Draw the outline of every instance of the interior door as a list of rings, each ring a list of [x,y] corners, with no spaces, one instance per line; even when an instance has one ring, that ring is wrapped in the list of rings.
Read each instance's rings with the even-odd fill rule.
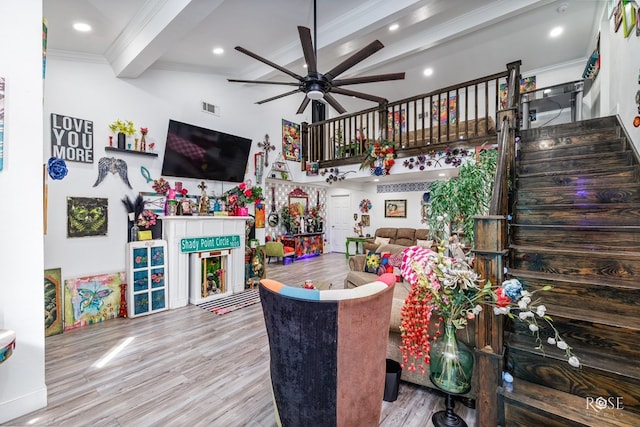
[[[352,225],[353,219],[353,214],[351,211],[350,195],[331,195],[331,231],[330,242],[331,252],[345,253],[345,248],[346,238],[353,235],[353,229]]]

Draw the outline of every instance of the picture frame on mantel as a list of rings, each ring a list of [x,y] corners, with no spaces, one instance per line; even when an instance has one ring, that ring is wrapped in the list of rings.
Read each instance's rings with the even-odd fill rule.
[[[385,217],[390,218],[406,218],[406,209],[407,199],[403,200],[385,200]]]

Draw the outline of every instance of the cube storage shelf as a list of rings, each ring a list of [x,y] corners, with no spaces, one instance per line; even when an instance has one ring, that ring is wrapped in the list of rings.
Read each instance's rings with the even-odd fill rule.
[[[131,318],[150,314],[168,309],[167,256],[167,243],[163,240],[151,240],[147,241],[131,242],[127,244],[127,306],[128,316]]]

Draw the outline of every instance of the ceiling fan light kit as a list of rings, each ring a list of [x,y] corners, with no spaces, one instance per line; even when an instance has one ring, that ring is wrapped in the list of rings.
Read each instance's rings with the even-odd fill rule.
[[[375,40],[355,53],[323,75],[317,71],[317,56],[311,36],[311,30],[306,27],[298,26],[298,30],[308,74],[303,77],[248,50],[239,46],[235,46],[236,50],[278,70],[296,79],[299,82],[283,82],[269,81],[228,79],[229,82],[298,86],[297,89],[256,102],[257,104],[261,104],[300,92],[306,95],[298,109],[297,114],[303,113],[310,100],[318,100],[322,99],[342,115],[346,110],[331,94],[339,94],[371,101],[380,104],[384,104],[388,101],[384,98],[341,88],[346,85],[398,80],[404,79],[405,72],[339,79],[335,78],[384,47],[380,40]]]

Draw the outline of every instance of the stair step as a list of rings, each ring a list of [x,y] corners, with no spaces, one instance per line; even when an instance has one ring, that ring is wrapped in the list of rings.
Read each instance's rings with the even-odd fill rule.
[[[561,249],[571,249],[587,251],[637,251],[640,244],[640,226],[614,226],[610,227],[594,226],[548,225],[512,224],[510,226],[512,243],[519,246],[548,246]]]
[[[537,426],[552,427],[573,427],[582,426],[605,427],[621,427],[640,426],[640,416],[620,408],[614,398],[611,405],[596,405],[595,401],[599,396],[590,396],[591,399],[566,393],[520,379],[515,378],[511,388],[500,387],[498,391],[505,404],[505,427]],[[624,400],[621,404],[624,408]]]
[[[519,269],[509,267],[507,271],[510,276],[518,277],[527,279],[542,279],[557,282],[561,282],[566,281],[577,285],[580,284],[588,286],[596,284],[622,289],[640,289],[640,285],[634,282],[630,282],[626,280],[622,280],[612,277],[587,276],[573,275],[563,275],[555,273]]]
[[[594,281],[598,280],[627,283],[629,287],[640,288],[640,253],[634,252],[610,252],[584,251],[546,248],[542,247],[530,247],[510,245],[510,269],[523,270],[561,275],[582,276]]]
[[[552,160],[564,157],[570,157],[582,155],[604,154],[614,152],[623,151],[625,145],[623,138],[604,140],[599,140],[593,141],[589,139],[577,140],[567,140],[566,138],[558,141],[554,140],[540,140],[532,142],[528,141],[520,143],[518,156],[521,161],[548,160]]]
[[[607,185],[610,186],[616,186],[619,184],[627,184],[638,180],[639,173],[637,165],[620,167],[613,170],[609,169],[589,171],[591,170],[574,170],[526,175],[517,176],[517,186],[518,190],[523,189],[540,188],[563,188],[570,187],[578,190],[584,187],[599,186]]]
[[[634,226],[640,223],[640,203],[606,204],[576,204],[569,205],[541,205],[525,206],[517,205],[514,217],[518,224],[574,225],[589,226]]]
[[[610,170],[613,168],[629,166],[633,166],[633,153],[629,151],[619,151],[621,152],[592,154],[558,158],[553,160],[543,160],[523,161],[519,162],[517,170],[519,175],[525,176],[535,174],[554,172],[563,172],[568,170],[591,171],[606,169]]]
[[[612,358],[598,357],[597,354],[579,353],[574,353],[582,361],[580,369],[571,367],[562,356],[556,356],[554,349],[548,348],[543,356],[539,350],[532,349],[530,343],[519,341],[520,336],[515,334],[509,337],[507,353],[507,368],[515,378],[519,378],[526,381],[544,385],[566,393],[574,394],[583,398],[592,397],[611,396],[620,397],[624,403],[624,409],[636,414],[640,413],[640,397],[637,392],[640,388],[640,379],[637,375],[637,363]]]
[[[570,136],[579,135],[587,133],[591,134],[595,133],[608,132],[618,135],[620,131],[618,121],[616,116],[606,116],[597,118],[584,120],[573,122],[530,129],[521,131],[520,135],[523,140],[531,140],[569,135]]]
[[[538,291],[547,286],[551,286],[550,290],[537,293],[546,307],[551,310],[568,318],[614,326],[632,328],[640,331],[640,310],[627,302],[640,300],[640,287],[618,286],[600,281],[581,283],[576,283],[573,276],[560,276],[551,274],[541,277],[534,274],[516,276],[523,284],[528,291]]]
[[[517,190],[517,202],[528,206],[542,204],[548,205],[555,204],[588,203],[640,203],[640,185],[634,181],[630,183],[620,184],[613,186],[592,185],[594,186],[584,186],[578,191],[574,188],[537,188],[533,187]]]

